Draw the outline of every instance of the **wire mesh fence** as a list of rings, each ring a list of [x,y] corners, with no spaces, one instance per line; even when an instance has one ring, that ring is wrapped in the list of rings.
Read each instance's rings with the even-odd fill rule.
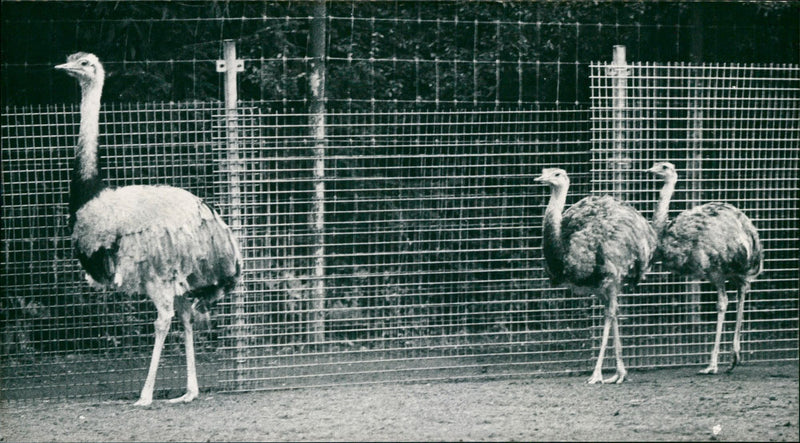
[[[764,270],[753,285],[745,307],[745,330],[749,340],[744,352],[752,359],[770,359],[796,355],[797,344],[798,276],[798,179],[800,128],[800,72],[795,65],[681,64],[665,65],[636,63],[628,65],[597,63],[591,67],[593,97],[592,116],[592,191],[616,193],[630,202],[649,218],[653,213],[661,184],[644,171],[658,161],[674,162],[680,177],[670,210],[670,217],[709,201],[729,202],[743,211],[757,227],[765,253]],[[624,300],[628,326],[622,329],[633,364],[690,364],[708,353],[713,340],[716,308],[716,290],[707,282],[682,283],[682,279],[667,276],[657,263],[640,292]],[[731,333],[733,317],[728,316],[727,330]]]
[[[592,192],[617,192],[648,216],[653,210],[658,184],[642,173],[655,160],[670,159],[683,173],[672,215],[703,200],[732,201],[752,218],[765,242],[765,271],[755,284],[747,306],[743,348],[746,362],[797,358],[798,244],[797,211],[800,70],[795,66],[664,66],[633,64],[621,71],[605,64],[592,65],[594,104],[591,109],[525,107],[363,112],[328,109],[324,178],[315,174],[314,140],[308,135],[309,114],[272,109],[262,102],[243,102],[238,122],[240,239],[246,259],[240,298],[223,302],[216,327],[199,335],[201,386],[231,391],[394,381],[497,377],[587,370],[594,356],[601,310],[590,300],[550,286],[541,267],[541,220],[548,192],[531,181],[545,166],[567,168],[573,180],[568,204]],[[149,301],[89,290],[70,251],[65,205],[77,113],[74,107],[7,108],[3,116],[3,227],[4,237],[3,294],[4,397],[11,398],[114,395],[134,397],[147,366],[153,315]],[[104,166],[111,184],[167,183],[186,188],[215,204],[227,218],[232,211],[224,110],[214,103],[113,106],[103,112]],[[665,275],[656,264],[645,285],[622,299],[623,335],[630,368],[704,364],[713,329],[714,291]],[[181,330],[174,328],[158,385],[165,389],[182,389]],[[325,182],[323,237],[314,228],[318,181]],[[615,108],[613,91],[619,71],[627,75],[624,109]],[[324,273],[317,273],[314,250],[324,246]]]
[[[588,176],[589,112],[578,109],[539,111],[529,109],[358,113],[329,111],[327,127],[324,226],[325,274],[317,276],[313,251],[318,245],[312,222],[316,189],[311,141],[307,135],[308,115],[276,113],[250,107],[241,126],[246,146],[239,145],[246,171],[240,177],[245,205],[243,246],[247,257],[245,331],[234,327],[226,348],[234,356],[222,371],[226,388],[237,390],[408,379],[421,380],[506,374],[521,371],[563,370],[580,364],[587,346],[587,304],[562,291],[552,291],[543,276],[538,253],[542,205],[531,179],[547,164],[568,164]],[[326,292],[320,301],[314,288],[320,278]],[[553,348],[564,350],[555,357]]]

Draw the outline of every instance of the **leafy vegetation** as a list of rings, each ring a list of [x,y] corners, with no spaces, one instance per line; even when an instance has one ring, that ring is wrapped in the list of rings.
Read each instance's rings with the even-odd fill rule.
[[[506,2],[498,1],[460,2],[337,2],[328,3],[328,100],[350,103],[361,100],[422,101],[571,103],[588,101],[587,63],[610,58],[612,45],[627,45],[630,61],[653,62],[798,63],[798,5],[792,2],[708,3],[648,2]],[[52,66],[76,50],[93,51],[106,63],[110,76],[106,85],[105,100],[123,102],[203,100],[220,100],[220,78],[212,63],[221,56],[221,39],[236,39],[247,70],[240,83],[240,97],[303,104],[307,94],[307,75],[310,2],[240,2],[236,1],[132,2],[2,2],[2,104],[68,103],[75,100],[75,88],[70,79],[53,72]]]

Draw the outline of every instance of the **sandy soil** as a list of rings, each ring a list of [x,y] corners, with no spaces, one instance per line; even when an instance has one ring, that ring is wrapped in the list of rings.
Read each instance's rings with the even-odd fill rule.
[[[407,441],[412,440],[642,440],[798,441],[798,363],[743,365],[732,373],[713,376],[696,375],[696,368],[685,368],[631,372],[623,385],[586,385],[584,376],[421,384],[386,384],[232,394],[205,392],[193,403],[174,406],[158,400],[148,408],[136,408],[129,402],[80,403],[76,402],[2,403],[0,438],[6,441],[173,441],[178,440],[207,441],[268,440],[272,441],[349,440]]]

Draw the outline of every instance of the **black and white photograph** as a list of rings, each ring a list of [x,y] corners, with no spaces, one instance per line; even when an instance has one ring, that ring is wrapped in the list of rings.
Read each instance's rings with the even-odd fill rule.
[[[799,441],[800,405],[800,1],[534,0],[61,0],[0,0],[1,219],[0,306],[0,441]]]

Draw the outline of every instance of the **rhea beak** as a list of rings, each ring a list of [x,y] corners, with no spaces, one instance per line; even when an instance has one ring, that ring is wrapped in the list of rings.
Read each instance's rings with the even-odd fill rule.
[[[60,70],[62,70],[69,74],[72,74],[78,72],[78,68],[77,67],[74,63],[69,62],[63,64],[57,65],[53,68]]]

